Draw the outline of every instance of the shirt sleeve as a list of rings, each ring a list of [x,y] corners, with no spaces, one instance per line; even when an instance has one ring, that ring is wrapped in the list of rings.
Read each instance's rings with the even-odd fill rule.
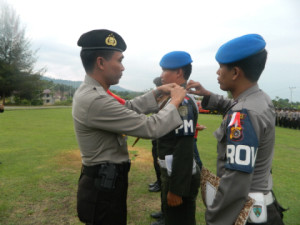
[[[169,190],[173,193],[180,196],[184,197],[189,195],[190,190],[190,186],[192,177],[193,161],[193,136],[180,136],[182,137],[178,137],[178,141],[176,143],[175,149],[173,153],[172,174],[171,174]]]
[[[195,130],[198,114],[196,109],[194,112],[193,102],[187,97],[183,101],[178,109],[181,118],[183,122],[183,124],[175,130],[175,135],[177,138],[173,155],[172,171],[169,190],[173,193],[183,197],[189,195],[190,191],[190,186],[192,177],[192,173],[194,161],[194,140]]]
[[[252,178],[252,174],[246,173],[241,172],[236,170],[230,170],[226,169],[226,170],[221,179],[220,178],[220,183],[214,200],[211,206],[208,206],[205,215],[207,225],[215,225],[234,224],[235,220],[246,202],[250,187],[251,180]]]
[[[141,113],[146,114],[154,112],[158,112],[159,108],[155,98],[152,92],[152,91],[149,92],[141,96],[138,96],[131,100],[127,101],[126,100],[125,106],[129,109],[133,110],[138,113],[141,114]]]
[[[229,108],[233,101],[232,99],[227,99],[220,95],[214,94],[210,94],[212,95],[206,96],[204,97],[201,103],[203,108],[205,109],[212,110],[217,110],[221,112],[224,112]]]
[[[225,171],[222,175],[216,196],[211,206],[207,206],[206,216],[207,224],[233,224],[246,201],[251,185],[256,159],[258,148],[258,142],[257,133],[252,124],[248,111],[244,109],[240,111],[230,111],[227,115],[227,121],[222,129],[225,135],[224,128],[226,132],[225,140],[220,140],[225,142],[226,150],[224,153],[220,151],[218,153],[218,160],[225,161]]]
[[[103,95],[94,99],[91,103],[87,112],[86,118],[87,124],[90,128],[100,129],[108,131],[115,133],[124,134],[145,138],[157,138],[167,133],[171,130],[176,128],[182,124],[182,121],[178,113],[177,109],[174,105],[170,104],[156,114],[151,116],[140,114],[134,111],[127,108],[116,101],[111,101],[111,97],[107,95]],[[147,108],[148,102],[144,102],[144,104],[140,103],[138,104],[140,109],[144,107]],[[137,110],[140,112],[143,110]]]

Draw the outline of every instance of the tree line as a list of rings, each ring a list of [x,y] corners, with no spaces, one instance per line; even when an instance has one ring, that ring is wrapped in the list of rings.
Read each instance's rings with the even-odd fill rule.
[[[74,87],[64,84],[59,84],[41,78],[47,69],[43,68],[37,71],[34,71],[34,66],[37,60],[37,50],[32,50],[31,44],[30,40],[25,37],[25,28],[21,25],[19,17],[14,9],[4,1],[0,1],[0,99],[4,105],[7,98],[14,95],[14,104],[39,105],[43,104],[42,98],[44,89],[51,89],[52,94],[57,93],[59,94],[61,99],[65,99],[66,96],[70,103],[75,91]],[[275,108],[293,108],[300,109],[300,102],[298,102],[291,104],[288,99],[282,99],[277,97],[273,101]],[[127,100],[129,100],[146,92],[114,91],[114,93]]]
[[[60,93],[61,97],[67,93],[68,97],[74,96],[75,88],[61,84],[56,84],[51,81],[41,79],[43,74],[46,70],[44,67],[37,71],[34,71],[34,66],[37,60],[37,50],[32,50],[31,44],[30,40],[25,37],[25,28],[21,24],[20,19],[15,10],[5,1],[0,1],[0,97],[2,104],[6,104],[7,98],[14,95],[14,104],[19,104],[42,105],[42,100],[43,90],[49,89],[53,92]]]

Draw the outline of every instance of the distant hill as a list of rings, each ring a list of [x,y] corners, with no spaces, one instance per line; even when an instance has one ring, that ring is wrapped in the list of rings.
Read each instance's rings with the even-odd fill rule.
[[[51,78],[44,76],[42,76],[43,81],[44,80],[51,81],[56,84],[61,84],[74,87],[74,88],[78,88],[82,82],[83,81],[74,81],[58,79]],[[118,85],[113,85],[109,88],[112,90],[114,90],[120,92],[126,92],[124,91],[131,92],[135,92],[121,87]]]

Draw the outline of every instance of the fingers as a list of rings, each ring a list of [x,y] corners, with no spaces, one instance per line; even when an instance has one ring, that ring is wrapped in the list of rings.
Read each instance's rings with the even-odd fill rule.
[[[203,125],[198,125],[195,127],[197,128],[195,129],[200,131],[205,129],[207,128]]]
[[[177,200],[178,199],[174,200],[168,200],[168,205],[172,207],[178,206],[182,204],[182,198],[179,199]]]
[[[202,96],[206,95],[210,95],[211,93],[204,88],[199,82],[196,82],[192,80],[190,80],[187,85],[186,90],[187,88],[188,93]]]
[[[173,90],[171,89],[175,88],[180,86],[175,83],[169,83],[171,84],[166,84],[159,87],[157,87],[157,91],[158,90],[164,93],[164,94],[168,94]]]
[[[197,90],[197,88],[202,86],[201,85],[199,82],[192,81],[194,80],[189,80],[189,82],[187,84],[186,89],[188,90],[192,88],[196,88]]]
[[[168,205],[174,207],[182,204],[183,200],[182,202],[182,197],[174,194],[170,192],[168,192],[167,197]]]

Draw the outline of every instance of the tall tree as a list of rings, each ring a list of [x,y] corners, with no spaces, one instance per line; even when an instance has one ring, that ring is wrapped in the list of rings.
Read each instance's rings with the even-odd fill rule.
[[[22,73],[31,74],[35,63],[37,59],[36,56],[36,51],[31,50],[31,44],[30,40],[25,37],[25,28],[21,26],[19,17],[14,9],[4,1],[0,0],[0,94],[3,99],[3,104],[5,100],[5,96],[8,96],[14,91],[16,82],[18,78]]]

